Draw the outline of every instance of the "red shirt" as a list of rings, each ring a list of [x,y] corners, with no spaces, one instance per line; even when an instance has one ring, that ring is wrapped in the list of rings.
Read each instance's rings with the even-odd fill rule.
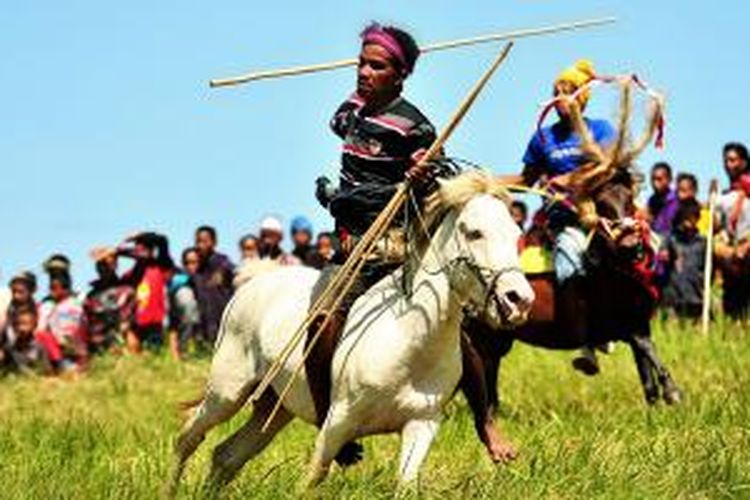
[[[136,308],[135,319],[137,325],[142,326],[157,324],[162,324],[166,317],[166,289],[167,279],[164,271],[158,266],[153,265],[147,267],[140,282],[138,284],[136,290]]]

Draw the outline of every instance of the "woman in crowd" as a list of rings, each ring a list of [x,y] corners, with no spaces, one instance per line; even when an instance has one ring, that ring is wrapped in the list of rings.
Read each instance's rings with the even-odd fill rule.
[[[259,240],[254,234],[247,234],[240,239],[238,244],[241,258],[240,260],[241,264],[247,261],[252,261],[260,258],[259,245]]]
[[[140,353],[143,346],[156,350],[161,348],[163,341],[163,332],[167,316],[167,286],[175,267],[169,252],[168,241],[165,236],[154,232],[142,232],[128,238],[116,249],[116,255],[135,259],[135,264],[123,277],[123,282],[135,288],[135,315],[133,332],[128,335],[128,347],[131,352]]]
[[[89,349],[91,353],[101,353],[114,349],[118,349],[127,340],[133,326],[133,319],[135,303],[134,287],[122,282],[117,273],[117,255],[108,251],[95,251],[91,254],[96,262],[95,266],[98,278],[90,283],[91,289],[87,294],[83,304],[89,339]]]

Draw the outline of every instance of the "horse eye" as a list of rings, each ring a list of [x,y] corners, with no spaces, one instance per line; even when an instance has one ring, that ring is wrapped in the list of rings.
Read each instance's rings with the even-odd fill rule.
[[[473,230],[467,230],[465,235],[468,241],[473,241],[481,239],[483,236],[482,230],[475,229]]]

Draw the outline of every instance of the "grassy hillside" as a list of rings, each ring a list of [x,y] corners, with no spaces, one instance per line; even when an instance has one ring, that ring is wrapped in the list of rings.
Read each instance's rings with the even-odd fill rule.
[[[750,333],[719,325],[708,339],[672,324],[655,332],[659,351],[686,395],[680,407],[646,408],[629,348],[621,344],[611,356],[601,356],[602,375],[587,379],[570,369],[571,353],[554,353],[516,345],[504,366],[501,383],[503,402],[502,425],[522,453],[512,466],[492,466],[474,435],[468,408],[459,397],[447,408],[445,422],[423,470],[421,494],[428,498],[490,497],[531,498],[665,498],[750,497]],[[206,360],[177,365],[164,357],[98,359],[90,373],[78,381],[10,378],[0,381],[0,498],[157,498],[171,462],[171,443],[182,420],[175,403],[198,396],[208,364]],[[249,463],[226,492],[229,498],[285,498],[299,496],[299,481],[312,448],[314,433],[310,427],[295,421],[256,462]],[[386,498],[393,492],[398,444],[397,437],[377,437],[366,440],[366,462],[346,471],[335,469],[327,481],[308,497]],[[184,497],[197,496],[213,445],[236,428],[249,413],[245,412],[210,435],[190,465],[180,495]]]

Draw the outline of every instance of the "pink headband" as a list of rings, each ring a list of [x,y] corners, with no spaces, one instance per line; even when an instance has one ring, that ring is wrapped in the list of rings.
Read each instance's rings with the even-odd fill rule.
[[[379,26],[375,25],[367,28],[362,34],[363,45],[370,43],[378,45],[384,48],[393,58],[397,60],[405,76],[410,74],[413,68],[407,62],[403,49],[397,39]]]

